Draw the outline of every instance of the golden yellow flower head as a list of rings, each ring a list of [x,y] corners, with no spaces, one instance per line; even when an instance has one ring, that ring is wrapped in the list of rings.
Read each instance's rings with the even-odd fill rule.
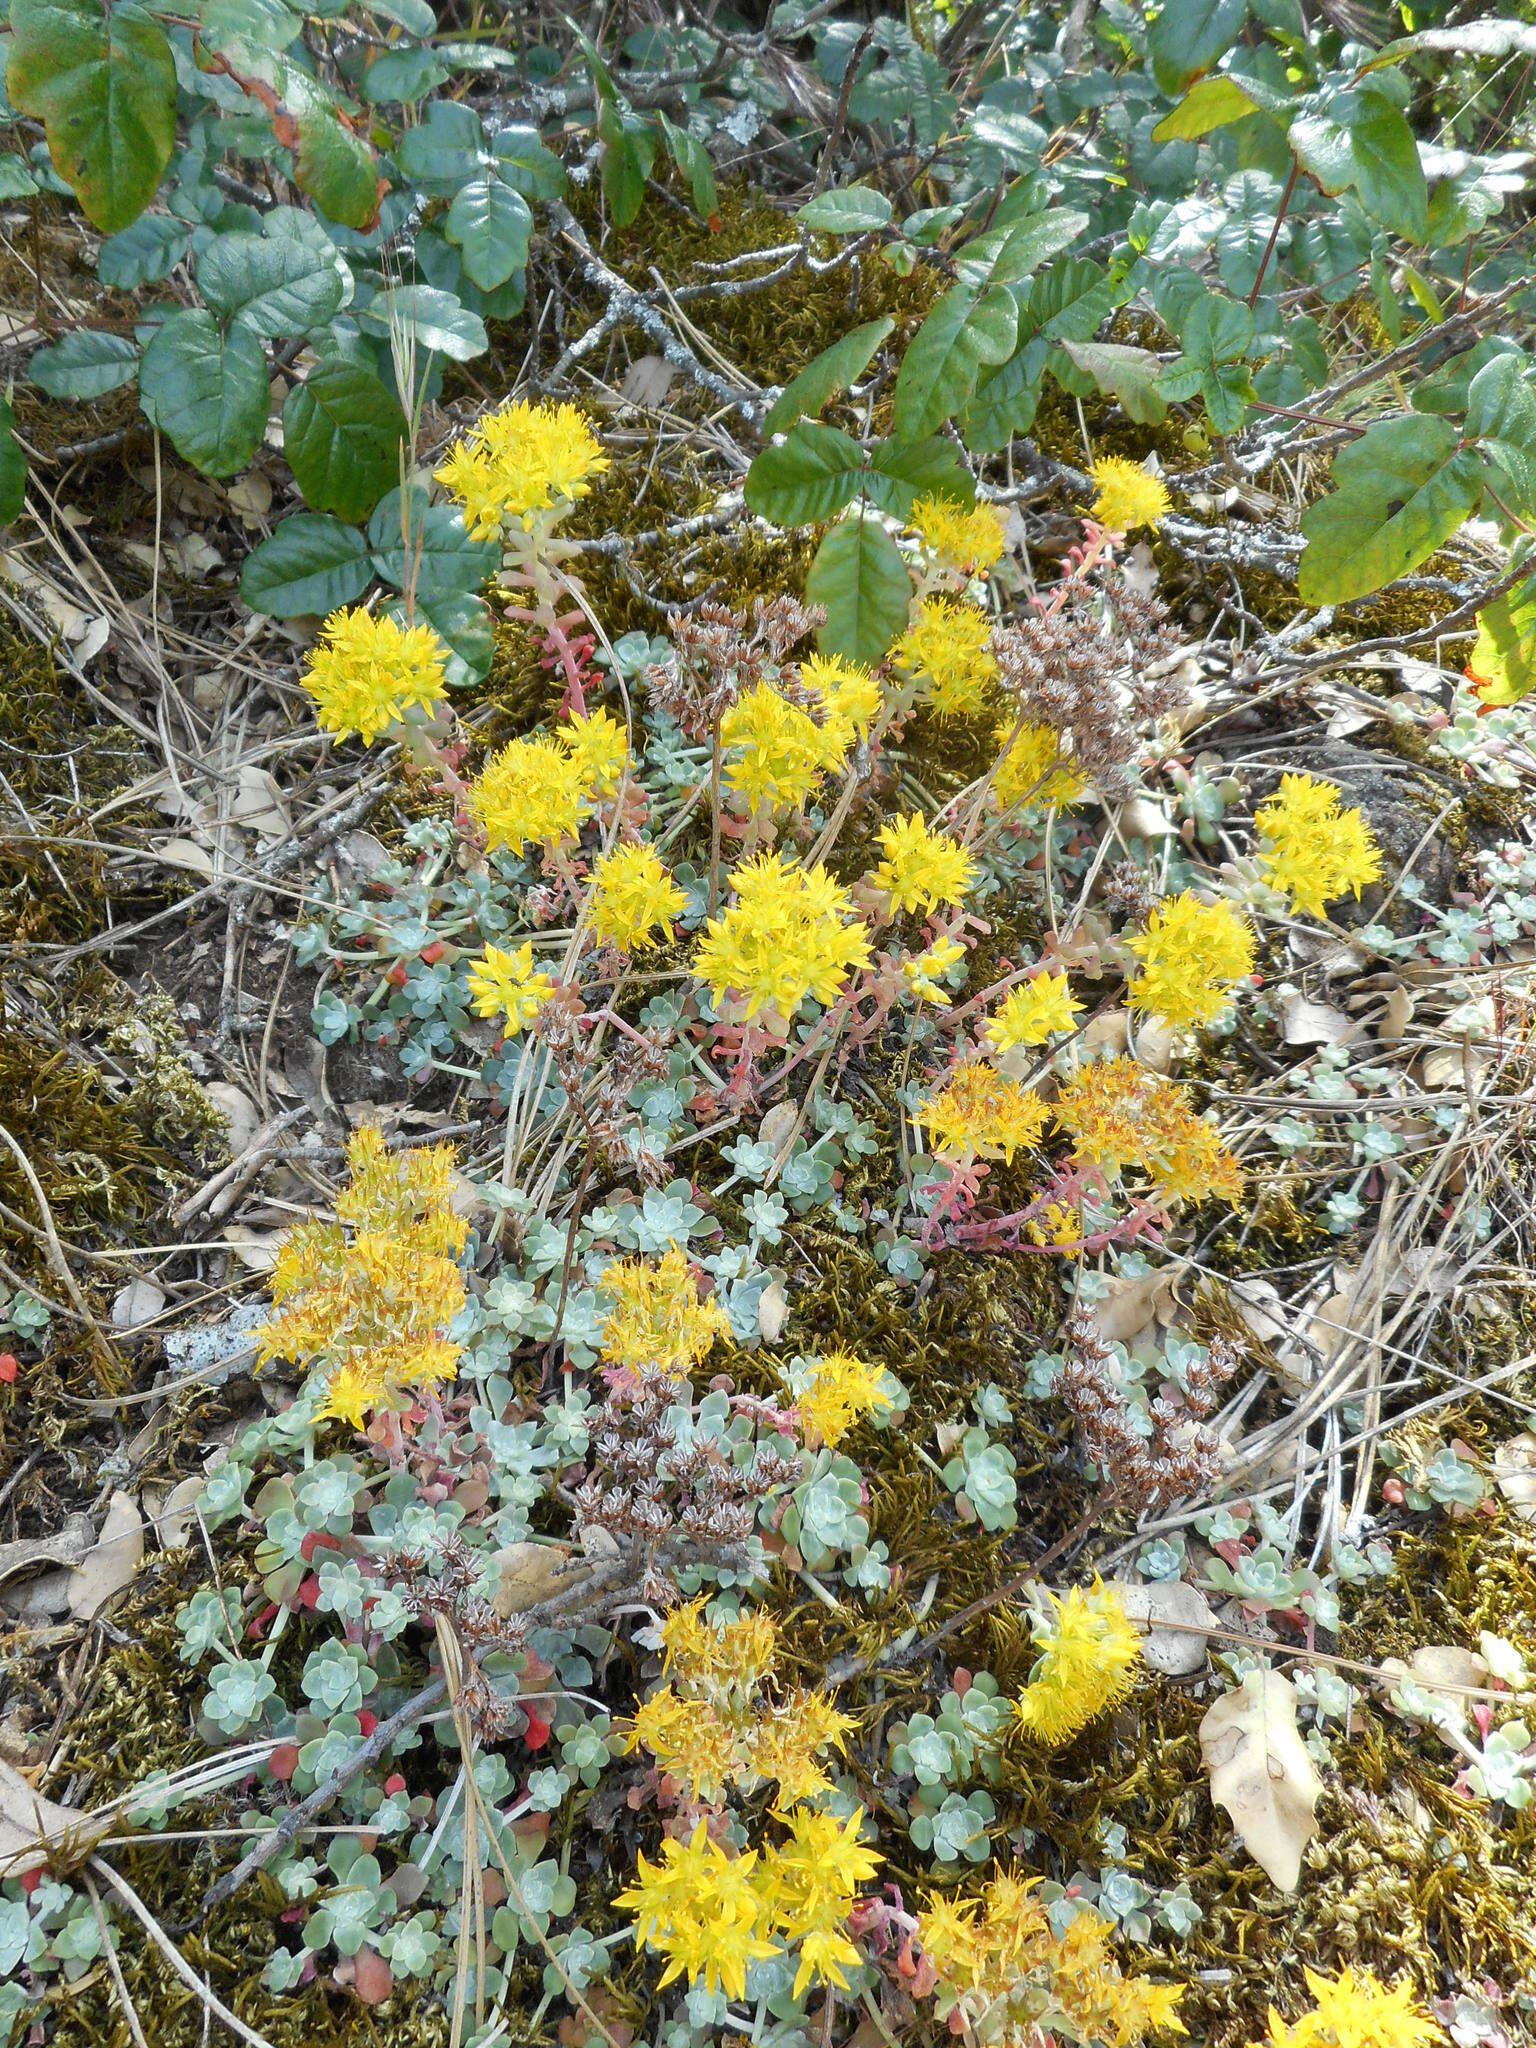
[[[1156,526],[1170,513],[1171,501],[1163,482],[1144,468],[1125,459],[1111,456],[1098,458],[1092,471],[1097,491],[1091,515],[1101,527],[1126,535],[1141,525]]]
[[[784,1375],[799,1412],[802,1429],[809,1444],[836,1447],[859,1420],[888,1411],[895,1405],[886,1387],[884,1369],[841,1349],[818,1355],[796,1368],[784,1368]]]
[[[528,844],[552,846],[575,837],[595,797],[595,786],[585,764],[556,738],[542,736],[514,740],[490,758],[470,788],[469,811],[486,833],[489,850],[521,854]]]
[[[943,567],[972,571],[990,569],[1004,553],[1007,517],[997,508],[981,503],[967,510],[946,499],[928,495],[915,502],[908,524]]]
[[[987,614],[976,605],[939,596],[923,599],[916,618],[892,649],[892,658],[906,672],[925,681],[929,702],[940,720],[983,712],[991,702],[997,666],[990,647],[991,626]]]
[[[819,701],[829,746],[836,749],[839,759],[847,753],[856,739],[867,738],[880,707],[882,693],[879,679],[867,668],[842,657],[809,656],[800,666],[800,685]]]
[[[1383,857],[1361,810],[1343,807],[1340,788],[1304,775],[1283,775],[1278,793],[1255,814],[1255,825],[1261,840],[1259,862],[1269,885],[1287,896],[1297,914],[1326,916],[1328,902],[1350,891],[1358,899],[1364,886],[1381,878]]]
[[[1253,973],[1255,954],[1254,934],[1243,915],[1223,900],[1209,905],[1187,890],[1154,906],[1145,927],[1127,942],[1142,966],[1130,985],[1130,1003],[1135,1010],[1156,1016],[1174,1027],[1211,1024],[1229,1008],[1233,986]]]
[[[1038,1143],[1048,1114],[1040,1098],[983,1061],[972,1061],[955,1068],[941,1090],[922,1107],[918,1118],[929,1129],[936,1154],[949,1161],[1002,1158],[1010,1163],[1016,1151]]]
[[[654,1692],[636,1711],[625,1744],[631,1753],[644,1748],[662,1772],[686,1785],[694,1798],[710,1803],[720,1800],[746,1767],[742,1734],[710,1697],[678,1694],[670,1684]]]
[[[709,1613],[709,1595],[703,1595],[672,1610],[661,1625],[665,1669],[693,1687],[734,1686],[750,1692],[772,1669],[777,1653],[777,1626],[772,1615],[764,1609],[748,1609],[731,1616]]]
[[[1140,1658],[1140,1636],[1128,1618],[1119,1595],[1096,1579],[1090,1592],[1072,1588],[1064,1599],[1046,1590],[1032,1621],[1032,1641],[1040,1653],[1015,1710],[1020,1727],[1037,1739],[1054,1747],[1068,1740],[1129,1692]]]
[[[941,906],[958,907],[974,878],[974,862],[964,847],[944,833],[934,830],[920,813],[911,812],[881,827],[879,837],[884,856],[869,878],[889,898],[892,912],[917,911],[929,912]]]
[[[1242,1199],[1243,1179],[1236,1161],[1226,1149],[1215,1126],[1192,1111],[1186,1090],[1151,1073],[1132,1059],[1124,1056],[1085,1065],[1061,1090],[1055,1108],[1056,1121],[1072,1138],[1075,1161],[1094,1167],[1112,1182],[1133,1171],[1149,1178],[1168,1205],[1219,1198],[1234,1206]]]
[[[744,1999],[748,1964],[780,1953],[764,1930],[767,1923],[766,1900],[753,1882],[756,1852],[730,1857],[709,1837],[706,1821],[699,1820],[687,1845],[670,1838],[662,1842],[662,1862],[653,1865],[641,1854],[634,1883],[613,1902],[634,1916],[636,1944],[658,1950],[668,1963],[659,1981],[661,1988],[686,1973],[690,1985],[702,1977],[709,1992],[725,1991],[732,2000]]]
[[[965,947],[948,936],[940,936],[922,953],[905,955],[901,963],[902,973],[909,993],[920,1003],[927,1002],[938,1008],[951,1008],[952,997],[942,978],[965,957]]]
[[[845,750],[828,725],[818,724],[806,709],[790,703],[767,683],[760,683],[731,706],[721,721],[720,736],[727,760],[724,778],[727,789],[742,801],[750,815],[765,803],[771,811],[803,807],[829,769],[839,765]]]
[[[660,1261],[639,1257],[615,1261],[602,1273],[598,1290],[613,1304],[605,1323],[600,1345],[604,1359],[646,1377],[680,1380],[705,1358],[719,1337],[730,1337],[730,1323],[714,1296],[702,1301],[694,1274],[683,1250],[674,1243]]]
[[[587,714],[575,714],[556,729],[555,737],[579,764],[594,794],[607,797],[615,791],[628,756],[628,743],[625,728],[606,710],[598,708]]]
[[[1011,989],[987,1025],[986,1037],[995,1052],[1002,1053],[1018,1046],[1040,1046],[1054,1035],[1071,1031],[1083,1007],[1071,994],[1067,973],[1044,971]]]
[[[1013,722],[998,724],[994,737],[1002,752],[992,789],[999,808],[1006,810],[1018,804],[1038,810],[1071,805],[1086,789],[1086,781],[1063,754],[1061,736],[1050,726],[1025,724],[1015,735]]]
[[[336,611],[326,618],[301,680],[315,704],[320,727],[340,739],[355,734],[370,745],[412,710],[432,711],[446,696],[446,651],[429,625],[403,626],[392,616],[355,609]]]
[[[980,1898],[930,1897],[919,1917],[919,1943],[938,1977],[936,2012],[955,2031],[957,2018],[965,2023],[964,2032],[1000,2042],[1026,2042],[1048,2029],[1052,2037],[1132,2048],[1154,2031],[1186,2032],[1177,2015],[1179,1988],[1123,1974],[1110,1944],[1112,1924],[1086,1906],[1077,1911],[1059,1936],[1038,1896],[1038,1882],[997,1868]]]
[[[852,972],[870,966],[868,927],[853,917],[849,893],[820,867],[793,867],[777,854],[763,853],[742,862],[731,876],[737,901],[720,917],[709,922],[694,956],[694,971],[719,1001],[733,993],[743,1000],[749,1020],[768,1008],[788,1022],[808,995],[828,1007],[840,997]]]
[[[289,1234],[280,1249],[272,1277],[274,1314],[258,1334],[260,1359],[285,1358],[309,1363],[325,1398],[316,1413],[345,1419],[360,1427],[372,1409],[405,1407],[412,1393],[453,1378],[462,1346],[446,1332],[465,1304],[464,1280],[456,1261],[467,1239],[467,1225],[451,1208],[455,1169],[453,1149],[445,1144],[390,1154],[377,1127],[363,1126],[348,1141],[350,1180],[336,1200],[337,1222],[306,1222]]]
[[[687,899],[649,843],[636,842],[619,847],[599,861],[594,872],[591,925],[598,938],[629,953],[648,950],[664,937],[669,943],[675,935],[674,921],[686,907]]]
[[[800,1946],[800,1959],[792,1993],[797,1998],[814,1981],[828,1982],[845,1991],[850,1988],[846,1971],[863,1961],[858,1949],[843,1930],[857,1900],[858,1888],[875,1878],[882,1858],[859,1840],[864,1821],[862,1807],[846,1817],[800,1809],[788,1817],[790,1839],[764,1850],[761,1881],[777,1933]]]
[[[749,1789],[752,1779],[774,1781],[779,1788],[773,1805],[782,1814],[800,1802],[817,1798],[831,1789],[833,1782],[820,1756],[826,1749],[844,1750],[848,1733],[857,1725],[854,1718],[843,1713],[820,1693],[799,1689],[783,1703],[757,1702],[751,1709],[747,1743],[749,1775],[742,1780],[742,1789]]]
[[[488,943],[483,955],[472,964],[469,975],[469,989],[476,1014],[484,1019],[502,1017],[506,1036],[515,1037],[535,1018],[557,986],[551,975],[535,969],[531,940],[512,952]]]
[[[1431,2048],[1446,2041],[1445,2033],[1418,2001],[1406,1977],[1389,1989],[1369,1970],[1346,1966],[1332,1979],[1307,1969],[1304,1975],[1316,2009],[1288,2025],[1272,2007],[1268,2018],[1271,2048]]]
[[[435,477],[463,507],[466,525],[478,539],[495,539],[509,520],[531,529],[541,511],[561,515],[591,490],[590,480],[611,466],[582,414],[570,404],[549,405],[515,401],[484,417],[453,450]]]

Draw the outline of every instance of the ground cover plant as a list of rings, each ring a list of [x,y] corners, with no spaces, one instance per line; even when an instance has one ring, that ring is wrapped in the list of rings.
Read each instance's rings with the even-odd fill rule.
[[[913,6],[637,0],[582,10],[354,0],[11,0],[3,33],[0,804],[0,2043],[343,2044],[1048,2048],[1503,2048],[1536,2037],[1536,1373],[1532,1178],[1536,418],[1530,206],[1536,25],[1526,9],[1244,0]]]

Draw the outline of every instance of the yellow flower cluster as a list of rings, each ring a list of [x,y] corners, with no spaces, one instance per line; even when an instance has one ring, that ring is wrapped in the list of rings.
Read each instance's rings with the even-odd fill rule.
[[[1000,559],[1005,547],[1006,516],[996,508],[982,503],[964,511],[950,500],[927,495],[914,503],[908,524],[939,563],[945,567],[972,571],[989,569]]]
[[[725,713],[719,733],[727,758],[724,781],[731,794],[741,799],[751,815],[765,804],[771,812],[802,807],[826,774],[841,765],[853,729],[818,723],[805,708],[790,703],[767,683],[761,683],[741,698]]]
[[[410,1390],[453,1379],[462,1347],[445,1333],[466,1302],[464,1281],[456,1261],[467,1239],[467,1225],[451,1208],[455,1160],[451,1145],[421,1147],[390,1155],[377,1128],[364,1125],[348,1141],[349,1186],[336,1199],[336,1221],[301,1224],[284,1240],[271,1278],[275,1314],[259,1333],[260,1359],[306,1360],[324,1378],[325,1400],[317,1414],[342,1417],[360,1428],[372,1409],[405,1406]]]
[[[1153,908],[1144,929],[1130,938],[1129,949],[1142,964],[1129,986],[1132,1009],[1158,1017],[1172,1026],[1199,1026],[1213,1022],[1229,1008],[1231,987],[1253,973],[1255,951],[1253,932],[1242,915],[1227,902],[1205,903],[1190,891],[1164,899]]]
[[[1066,1742],[1128,1693],[1140,1658],[1140,1636],[1127,1617],[1119,1595],[1096,1579],[1090,1592],[1072,1588],[1063,1600],[1047,1590],[1042,1594],[1047,1605],[1035,1611],[1032,1620],[1032,1641],[1039,1653],[1028,1684],[1015,1705],[1018,1724],[1032,1737],[1052,1747]]]
[[[1012,1160],[1016,1150],[1036,1145],[1044,1129],[1048,1111],[1041,1099],[985,1062],[972,1061],[958,1066],[950,1075],[943,1088],[920,1109],[919,1120],[928,1127],[937,1155],[951,1161],[980,1158]]]
[[[666,1958],[661,1987],[686,1973],[690,1985],[702,1977],[709,1992],[744,1999],[748,1966],[800,1945],[794,1996],[818,1978],[847,1990],[846,1968],[859,1964],[859,1951],[843,1931],[860,1886],[876,1876],[881,1858],[858,1841],[864,1814],[860,1808],[846,1819],[803,1811],[789,1818],[789,1841],[731,1857],[709,1837],[707,1822],[699,1820],[688,1843],[664,1839],[660,1864],[638,1857],[636,1881],[614,1902],[634,1915],[636,1944],[654,1949]]]
[[[590,479],[611,466],[582,414],[570,404],[549,405],[515,401],[484,417],[454,448],[435,476],[463,508],[466,526],[478,539],[497,539],[505,521],[516,520],[528,530],[539,512],[563,513],[590,490]]]
[[[1092,471],[1097,492],[1091,515],[1100,526],[1124,535],[1143,525],[1158,526],[1171,510],[1170,497],[1162,481],[1144,468],[1125,459],[1111,456],[1098,458]]]
[[[920,1002],[928,1002],[939,1008],[950,1008],[952,998],[941,978],[966,956],[964,946],[951,938],[941,935],[924,952],[904,956],[900,965],[909,992]]]
[[[629,953],[653,948],[661,936],[669,942],[674,938],[674,921],[686,907],[687,899],[649,843],[636,842],[619,847],[599,861],[594,873],[591,923],[598,938]]]
[[[810,656],[800,667],[800,685],[820,701],[825,729],[842,754],[846,754],[856,740],[868,737],[880,707],[882,691],[878,678],[868,668],[841,657]]]
[[[821,1754],[829,1749],[841,1750],[855,1723],[818,1692],[799,1688],[782,1697],[761,1695],[757,1689],[771,1676],[778,1643],[772,1624],[745,1617],[717,1621],[704,1616],[702,1599],[663,1623],[663,1640],[670,1679],[637,1708],[628,1740],[630,1750],[645,1749],[663,1772],[688,1787],[692,1798],[716,1804],[732,1789],[747,1795],[767,1781],[778,1785],[774,1808],[782,1814],[832,1788]]]
[[[531,940],[512,952],[488,943],[482,956],[471,965],[468,981],[475,1014],[483,1018],[502,1017],[507,1037],[515,1037],[536,1017],[556,986],[553,976],[535,969]]]
[[[1269,2037],[1273,2048],[1430,2048],[1447,2037],[1416,1999],[1406,1978],[1388,1989],[1369,1971],[1346,1966],[1332,1980],[1308,1969],[1304,1975],[1316,2009],[1288,2025],[1272,2007],[1269,2016]]]
[[[777,1654],[777,1624],[769,1611],[756,1608],[730,1615],[708,1613],[709,1596],[703,1595],[670,1611],[660,1629],[664,1652],[664,1668],[699,1683],[728,1686],[734,1684],[751,1691],[772,1668]]]
[[[1242,1199],[1242,1172],[1214,1127],[1190,1108],[1186,1089],[1157,1077],[1125,1056],[1085,1065],[1061,1091],[1055,1110],[1056,1121],[1071,1137],[1076,1161],[1093,1166],[1114,1182],[1127,1172],[1141,1173],[1151,1179],[1168,1204],[1220,1199],[1234,1206]]]
[[[490,758],[470,789],[469,811],[486,833],[488,848],[520,854],[529,843],[551,847],[576,836],[592,805],[615,789],[628,752],[624,731],[610,715],[598,709],[587,717],[570,719],[553,734],[514,740]]]
[[[913,812],[881,827],[879,837],[884,856],[869,878],[889,899],[892,912],[909,911],[929,912],[941,906],[958,907],[974,878],[975,862],[962,845],[944,833],[934,830],[921,814]]]
[[[1051,1036],[1070,1031],[1083,1006],[1072,996],[1067,973],[1045,971],[1012,988],[987,1025],[986,1037],[998,1054],[1019,1046],[1042,1046]]]
[[[1068,806],[1081,796],[1086,786],[1084,779],[1062,756],[1060,735],[1050,726],[1025,724],[1016,734],[1012,722],[997,725],[994,737],[1002,753],[992,786],[998,805],[1005,810],[1019,804],[1040,808]]]
[[[989,704],[998,667],[990,649],[990,623],[985,612],[975,605],[936,595],[922,600],[917,616],[892,650],[892,657],[903,670],[925,681],[929,701],[938,718],[945,719],[982,712]]]
[[[1260,863],[1269,885],[1286,895],[1296,913],[1325,916],[1328,902],[1352,890],[1357,900],[1364,886],[1381,878],[1382,856],[1365,817],[1357,808],[1343,808],[1340,788],[1304,775],[1284,775],[1277,795],[1255,813],[1255,825],[1261,837]]]
[[[730,1324],[716,1299],[700,1300],[698,1286],[684,1251],[674,1243],[658,1263],[641,1257],[616,1261],[604,1271],[598,1287],[613,1305],[605,1321],[600,1347],[604,1359],[646,1377],[681,1380],[706,1357],[717,1339],[730,1336]]]
[[[736,902],[707,926],[694,956],[694,969],[719,1002],[732,992],[743,1000],[748,1020],[767,1008],[788,1023],[808,994],[825,1007],[835,1003],[853,972],[870,966],[869,931],[862,921],[853,918],[849,893],[821,867],[792,867],[777,854],[763,853],[741,863],[731,876]]]
[[[1153,2031],[1186,2032],[1178,2017],[1179,1988],[1122,1972],[1111,1947],[1112,1924],[1088,1908],[1079,1911],[1059,1937],[1036,1893],[1036,1882],[999,1869],[979,1899],[931,1898],[919,1921],[919,1941],[939,1980],[938,2017],[971,2038],[1025,2045],[1047,2036],[1131,2048]]]
[[[835,1447],[861,1419],[890,1410],[894,1405],[883,1368],[840,1349],[819,1355],[799,1369],[783,1368],[783,1374],[793,1396],[808,1444]]]
[[[404,626],[388,615],[353,609],[336,611],[326,619],[300,681],[314,701],[319,726],[339,739],[355,734],[369,746],[412,709],[431,711],[446,695],[446,651],[429,625]]]

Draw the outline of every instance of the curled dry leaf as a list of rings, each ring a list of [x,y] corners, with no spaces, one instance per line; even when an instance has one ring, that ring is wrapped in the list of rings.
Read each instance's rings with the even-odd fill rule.
[[[1215,1612],[1198,1588],[1182,1582],[1144,1584],[1130,1581],[1114,1582],[1128,1619],[1148,1631],[1142,1646],[1142,1659],[1149,1668],[1170,1677],[1191,1676],[1205,1668],[1210,1637],[1218,1628]]]
[[[588,1574],[588,1565],[561,1546],[522,1540],[502,1547],[494,1556],[498,1572],[498,1584],[493,1606],[504,1619],[538,1606],[579,1586]]]
[[[1398,1682],[1405,1679],[1464,1718],[1469,1702],[1467,1688],[1480,1688],[1489,1685],[1490,1671],[1487,1661],[1479,1653],[1457,1645],[1425,1645],[1413,1651],[1407,1660],[1391,1657],[1381,1660],[1380,1671],[1389,1691]]]
[[[1178,1318],[1176,1289],[1184,1267],[1175,1264],[1144,1275],[1132,1276],[1117,1275],[1110,1277],[1106,1291],[1090,1312],[1096,1331],[1104,1341],[1131,1344],[1144,1332],[1159,1327],[1170,1327]]]
[[[71,1580],[69,1610],[78,1619],[89,1619],[132,1580],[144,1555],[143,1521],[135,1497],[119,1491],[112,1494],[98,1540],[75,1569]]]
[[[1499,1491],[1523,1521],[1536,1521],[1536,1434],[1523,1430],[1503,1442],[1494,1450],[1493,1461],[1496,1483]]]
[[[1288,1679],[1271,1669],[1249,1671],[1241,1686],[1215,1702],[1201,1721],[1199,1735],[1213,1801],[1227,1811],[1247,1850],[1281,1892],[1293,1892],[1298,1884],[1302,1853],[1317,1829],[1315,1806],[1324,1787],[1297,1730],[1295,1691]]]
[[[93,1816],[62,1805],[40,1794],[10,1765],[0,1760],[0,1879],[15,1879],[41,1867],[65,1873],[83,1863],[112,1825],[110,1816]]]

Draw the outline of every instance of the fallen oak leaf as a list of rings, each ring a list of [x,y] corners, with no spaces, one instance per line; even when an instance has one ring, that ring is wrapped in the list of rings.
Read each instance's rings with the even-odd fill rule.
[[[18,1878],[42,1867],[63,1875],[87,1861],[112,1824],[111,1814],[94,1816],[63,1805],[39,1793],[10,1765],[0,1760],[0,1879]]]
[[[1292,1893],[1298,1884],[1303,1850],[1318,1828],[1314,1809],[1324,1787],[1297,1730],[1295,1690],[1282,1674],[1263,1668],[1248,1672],[1241,1686],[1215,1702],[1201,1721],[1199,1735],[1213,1801],[1227,1811],[1248,1852],[1282,1892]]]

